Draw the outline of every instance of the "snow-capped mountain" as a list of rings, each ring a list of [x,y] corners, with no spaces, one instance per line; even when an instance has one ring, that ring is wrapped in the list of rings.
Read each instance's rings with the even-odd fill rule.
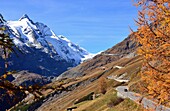
[[[61,35],[59,36],[55,35],[55,33],[46,25],[42,23],[37,22],[33,22],[25,13],[18,21],[8,21],[5,23],[9,30],[10,35],[13,39],[14,42],[24,54],[20,54],[21,58],[20,56],[18,59],[13,55],[10,59],[9,57],[10,68],[14,70],[19,70],[17,69],[24,70],[28,70],[33,72],[42,74],[43,71],[37,71],[40,70],[46,70],[49,74],[53,75],[57,75],[61,73],[69,68],[77,65],[83,61],[87,59],[92,57],[93,55],[88,52],[84,49],[73,43],[65,37]],[[61,68],[62,70],[59,69]]]
[[[74,61],[76,65],[80,63],[83,59],[90,55],[87,51],[77,45],[73,43],[65,37],[61,35],[59,36],[55,35],[54,33],[48,26],[38,22],[34,23],[27,15],[23,15],[19,20],[20,21],[9,21],[8,20],[7,25],[15,32],[13,33],[16,37],[13,38],[15,44],[21,46],[25,45],[29,47],[34,47],[37,49],[41,49],[45,52],[48,53],[52,53],[56,54],[56,53],[65,60],[69,62],[72,61]],[[54,57],[55,59],[55,54]]]

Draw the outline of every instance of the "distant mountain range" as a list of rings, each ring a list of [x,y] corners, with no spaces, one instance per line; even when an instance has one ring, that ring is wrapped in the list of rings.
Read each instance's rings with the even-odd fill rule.
[[[8,21],[4,24],[8,30],[8,32],[13,40],[15,44],[22,52],[23,53],[18,53],[18,58],[15,54],[11,54],[11,55],[8,59],[8,63],[9,65],[8,70],[14,70],[18,71],[27,70],[30,72],[37,73],[44,76],[57,76],[71,67],[73,67],[79,64],[85,60],[91,58],[92,58],[93,54],[91,54],[84,49],[73,43],[65,37],[61,35],[59,36],[55,35],[53,31],[46,25],[42,23],[37,22],[33,22],[25,13],[18,21]],[[4,62],[1,57],[0,64],[0,70],[4,70],[3,62],[4,64]],[[3,72],[1,71],[1,75]]]

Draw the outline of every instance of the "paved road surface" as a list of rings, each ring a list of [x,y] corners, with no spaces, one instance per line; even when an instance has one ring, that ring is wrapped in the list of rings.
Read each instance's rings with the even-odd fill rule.
[[[156,111],[170,111],[170,108],[168,108],[162,105],[159,105],[152,101],[144,97],[143,97],[139,94],[133,92],[129,92],[128,89],[128,87],[126,86],[118,86],[116,89],[118,93],[118,96],[125,98],[130,98],[130,99],[143,105],[144,107],[144,108],[148,109],[149,108],[154,109]]]

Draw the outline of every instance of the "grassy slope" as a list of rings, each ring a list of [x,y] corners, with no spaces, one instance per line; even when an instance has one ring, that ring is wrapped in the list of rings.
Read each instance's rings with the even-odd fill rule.
[[[112,88],[110,87],[105,95],[101,95],[101,96],[93,100],[90,100],[82,102],[76,105],[73,105],[73,107],[75,106],[78,108],[73,111],[143,111],[143,108],[137,104],[132,101],[128,99],[126,99],[121,102],[120,102],[116,105],[112,107],[109,107],[108,104],[109,103],[114,100],[118,99],[117,94],[116,96],[116,91]]]
[[[108,82],[108,86],[109,88],[107,93],[98,98],[94,100],[88,101],[83,102],[75,106],[79,107],[74,111],[143,111],[144,109],[140,106],[132,101],[128,99],[126,99],[115,106],[111,107],[108,107],[108,103],[114,98],[117,98],[115,90],[112,88],[120,85],[122,85],[121,84],[115,81],[111,80],[107,80]],[[113,69],[109,71],[104,75],[105,77],[109,75],[120,75],[125,72],[127,72],[127,76],[124,78],[129,78],[132,80],[127,84],[132,84],[139,80],[139,76],[137,76],[139,70],[141,66],[142,60],[140,57],[137,57],[133,59],[122,59],[121,61],[117,61],[117,63],[113,65],[120,65],[125,67],[124,69],[118,70],[113,70]],[[114,64],[110,64],[106,66],[108,67]]]
[[[123,84],[117,82],[113,80],[107,80],[108,86],[108,93],[107,91],[106,95],[103,95],[98,98],[94,100],[82,102],[77,105],[78,107],[75,111],[118,111],[140,111],[143,109],[139,108],[138,110],[138,105],[129,100],[125,100],[119,104],[112,108],[108,108],[107,104],[110,100],[111,99],[115,97],[115,93],[114,88],[115,87]],[[66,109],[66,108],[74,106],[74,102],[78,99],[79,99],[87,95],[92,92],[94,92],[98,93],[98,87],[99,83],[98,80],[95,81],[86,86],[80,87],[70,92],[65,96],[57,100],[52,102],[48,105],[44,106],[43,109],[47,111],[65,111]],[[136,80],[135,76],[139,70],[139,66],[140,68],[141,66],[142,61],[140,57],[136,57],[134,58],[122,59],[116,62],[111,63],[106,65],[107,69],[105,70],[106,71],[103,76],[103,77],[107,77],[109,75],[120,75],[125,72],[127,72],[127,76],[124,78],[132,78],[131,82],[132,81],[135,82]],[[100,74],[103,72],[105,72],[102,70],[96,70],[96,72],[94,72],[89,75],[88,74],[82,78],[80,78],[77,81],[85,80],[85,78],[90,78]],[[116,65],[122,66],[126,67],[122,69],[115,69],[112,67]],[[69,84],[76,83],[76,81],[72,81],[74,82],[70,82]]]

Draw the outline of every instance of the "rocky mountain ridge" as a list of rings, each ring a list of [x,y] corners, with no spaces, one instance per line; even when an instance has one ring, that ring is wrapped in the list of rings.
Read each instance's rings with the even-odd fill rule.
[[[73,67],[79,64],[83,61],[87,59],[92,57],[93,55],[88,52],[84,49],[73,43],[65,37],[61,35],[59,36],[55,35],[55,33],[46,25],[42,23],[38,22],[34,22],[25,14],[17,21],[8,21],[3,24],[8,30],[8,32],[13,40],[14,44],[21,50],[23,54],[18,53],[20,54],[17,58],[13,53],[8,59],[8,63],[9,65],[8,70],[16,70],[18,71],[27,70],[34,73],[37,73],[44,76],[57,76],[68,69],[68,68]],[[0,65],[0,69],[4,69],[3,65],[4,61],[1,59]]]

